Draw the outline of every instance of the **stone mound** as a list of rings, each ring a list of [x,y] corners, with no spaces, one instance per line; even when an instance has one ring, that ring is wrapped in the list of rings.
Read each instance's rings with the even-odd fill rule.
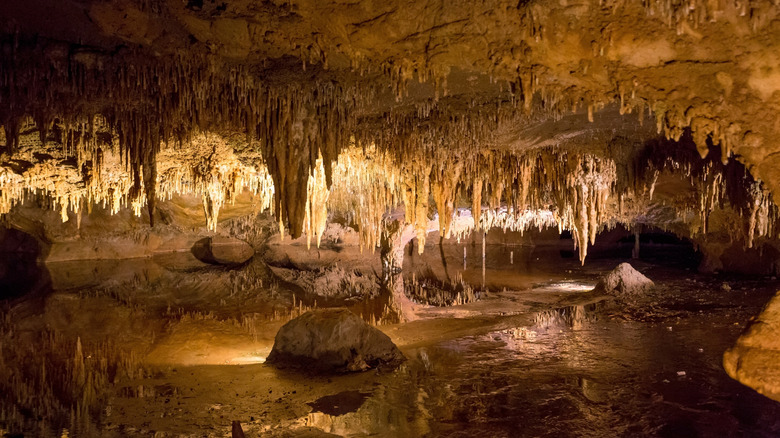
[[[633,295],[645,292],[654,286],[654,282],[636,270],[628,263],[622,263],[613,270],[601,278],[594,289],[597,292],[614,295]]]
[[[192,246],[191,251],[194,256],[205,263],[230,266],[243,264],[254,256],[254,249],[247,243],[241,240],[229,237],[215,236],[204,238],[198,241]]]
[[[396,366],[406,359],[387,335],[366,323],[362,319],[346,309],[339,309],[325,309],[310,311],[292,320],[283,326],[276,335],[274,345],[266,362],[281,368],[302,368],[319,372],[347,372],[362,371],[382,365]]]

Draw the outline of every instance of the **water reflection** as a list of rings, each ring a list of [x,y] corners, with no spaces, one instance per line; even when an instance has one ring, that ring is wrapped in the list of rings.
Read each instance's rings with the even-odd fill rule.
[[[394,372],[318,378],[279,372],[261,364],[279,326],[297,311],[314,304],[347,305],[371,321],[386,320],[391,304],[387,295],[381,292],[366,299],[309,296],[273,278],[264,264],[255,261],[235,271],[190,264],[191,260],[173,257],[138,261],[64,264],[51,267],[55,288],[22,324],[8,311],[0,322],[0,363],[8,392],[0,400],[0,427],[10,423],[34,436],[57,436],[67,427],[74,436],[152,435],[156,432],[196,435],[206,429],[217,436],[238,418],[249,436],[288,436],[316,431],[351,436],[772,436],[780,435],[780,406],[729,379],[720,367],[721,353],[737,339],[739,324],[758,308],[743,308],[744,301],[699,303],[701,284],[679,281],[673,294],[697,305],[665,304],[677,313],[658,324],[604,319],[604,303],[564,306],[517,318],[482,307],[478,316],[468,320],[428,320],[403,349],[410,360]],[[592,280],[593,269],[584,272],[576,260],[562,262],[556,250],[488,247],[486,255],[490,291],[507,285],[526,290],[527,296],[490,293],[498,307],[546,296],[572,297]],[[477,285],[481,280],[481,263],[473,263],[474,271],[459,272],[462,247],[443,248],[447,267],[437,258],[418,267],[432,270],[441,279],[472,276]],[[67,416],[83,399],[96,406],[76,419]],[[55,420],[41,423],[30,411],[47,408]],[[34,322],[46,322],[47,331],[34,332]],[[53,385],[54,378],[66,383],[62,388]],[[550,307],[548,299],[534,309]],[[453,324],[438,332],[438,324]],[[487,307],[489,299],[473,304]]]
[[[387,436],[513,436],[543,437],[592,436],[776,436],[780,431],[780,405],[759,395],[729,379],[721,369],[719,354],[702,354],[697,350],[721,352],[738,333],[726,323],[703,327],[705,320],[694,317],[670,332],[661,326],[597,320],[594,313],[597,309],[576,306],[538,315],[536,325],[452,340],[411,352],[413,359],[392,375],[379,377],[377,387],[370,398],[355,412],[342,416],[313,415],[310,424],[330,433]]]

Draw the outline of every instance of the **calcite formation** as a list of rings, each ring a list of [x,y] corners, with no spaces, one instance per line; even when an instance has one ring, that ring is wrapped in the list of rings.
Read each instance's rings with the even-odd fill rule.
[[[328,218],[338,214],[359,229],[364,247],[376,249],[388,217],[403,205],[405,222],[415,227],[418,249],[424,248],[430,219],[436,215],[443,237],[452,237],[451,220],[460,209],[470,207],[475,228],[522,228],[554,224],[573,233],[582,260],[600,230],[618,223],[654,225],[691,238],[710,232],[712,211],[727,211],[737,222],[715,223],[715,230],[749,246],[777,238],[777,209],[771,195],[780,181],[773,139],[777,138],[778,45],[777,6],[767,1],[692,1],[588,0],[577,2],[404,2],[268,1],[77,0],[66,5],[36,0],[0,4],[0,117],[5,147],[0,178],[0,214],[31,198],[60,211],[63,220],[77,219],[95,203],[147,212],[150,226],[154,224],[156,202],[178,192],[201,194],[208,228],[217,229],[220,207],[244,189],[252,191],[261,210],[273,211],[282,233],[319,241]],[[683,183],[685,190],[663,190]]]
[[[611,294],[623,298],[634,296],[645,292],[654,286],[653,281],[648,278],[634,268],[628,263],[622,263],[614,269],[602,277],[597,284],[594,290],[600,293]]]
[[[731,377],[753,388],[760,393],[775,400],[780,401],[780,372],[776,365],[780,355],[780,345],[778,345],[778,320],[780,313],[778,296],[774,296],[759,316],[752,319],[734,346],[725,353],[723,359],[723,367]]]
[[[171,231],[191,248],[192,211],[179,195],[200,195],[204,217],[194,235],[210,239],[213,261],[215,236],[246,234],[265,219],[249,212],[268,212],[278,233],[319,245],[329,220],[357,230],[362,248],[379,251],[386,281],[399,274],[406,244],[413,240],[421,253],[436,230],[443,241],[497,228],[514,231],[550,227],[570,231],[582,263],[600,232],[620,224],[635,232],[652,226],[692,241],[703,254],[702,270],[721,270],[730,248],[775,256],[769,270],[780,271],[779,211],[775,200],[780,182],[780,4],[771,0],[382,0],[6,0],[0,2],[0,211],[4,224],[21,229],[46,246],[53,216],[75,225],[61,227],[73,241],[94,238],[87,247],[61,245],[52,252],[61,258],[147,256],[164,245],[150,227]],[[100,348],[107,361],[88,360],[79,338],[72,342],[44,336],[51,358],[35,353],[22,361],[43,375],[24,378],[0,365],[0,379],[11,381],[19,413],[34,400],[67,399],[63,406],[43,405],[44,419],[57,412],[88,419],[90,407],[103,406],[96,393],[109,382],[109,362],[123,365],[113,373],[135,379],[139,367],[133,358],[124,361],[112,344]],[[779,400],[776,299],[724,359],[730,375]],[[376,334],[353,322],[359,317],[341,312],[303,318],[286,339],[293,347],[302,327],[314,347],[337,320],[358,331],[370,355],[343,355],[356,345],[347,342],[343,351],[289,351],[290,357],[335,358],[334,366],[353,370],[375,365]],[[474,291],[455,296],[423,293],[415,279],[405,287],[429,303],[461,303],[472,300]],[[410,319],[416,309],[398,280],[392,289],[401,316]],[[233,291],[250,289],[260,279],[249,269],[236,274]],[[135,234],[103,252],[101,232]],[[228,224],[226,206],[238,199],[253,205]],[[400,353],[385,339],[378,340],[389,361],[400,361]],[[105,211],[118,217],[139,216],[115,231]],[[161,204],[176,198],[186,205],[171,216]],[[246,243],[231,261],[235,264],[252,255]],[[0,321],[0,331],[18,333],[8,321]]]

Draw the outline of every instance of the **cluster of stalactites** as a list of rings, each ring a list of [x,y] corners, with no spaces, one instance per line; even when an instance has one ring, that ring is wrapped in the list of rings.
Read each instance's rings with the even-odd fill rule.
[[[476,230],[485,233],[492,229],[500,229],[504,232],[509,231],[523,233],[529,229],[534,228],[540,231],[545,228],[558,226],[555,214],[550,210],[524,210],[516,211],[511,207],[501,207],[499,208],[482,208],[467,213],[459,209],[452,223],[451,236],[459,242]]]
[[[566,175],[566,189],[562,195],[564,201],[558,206],[559,220],[559,226],[571,230],[574,237],[574,241],[579,250],[579,259],[583,264],[587,253],[588,244],[593,245],[597,235],[601,228],[609,218],[610,207],[608,202],[616,187],[616,166],[614,160],[586,155],[579,158],[579,162],[570,167]]]
[[[412,161],[397,162],[395,156],[372,147],[350,148],[340,158],[335,171],[335,181],[330,194],[330,207],[334,212],[347,214],[352,222],[357,224],[363,245],[375,248],[385,220],[396,204],[403,203],[405,222],[414,228],[419,253],[423,250],[435,208],[440,236],[460,238],[477,227],[484,232],[496,226],[506,230],[523,231],[531,227],[558,226],[562,229],[571,229],[578,237],[577,242],[584,260],[588,243],[592,244],[600,226],[610,222],[607,203],[616,188],[616,174],[614,161],[585,154],[576,154],[550,150],[521,153],[468,153],[464,151],[423,155]],[[452,221],[461,216],[456,208],[471,190],[473,221]],[[483,205],[483,199],[487,200],[487,209]]]
[[[132,201],[136,204],[148,203],[152,222],[157,174],[157,156],[161,144],[174,139],[181,143],[198,131],[245,132],[250,143],[258,143],[276,187],[274,209],[280,221],[296,237],[303,228],[308,180],[321,156],[326,182],[331,182],[331,163],[336,160],[353,119],[353,110],[364,106],[373,96],[372,87],[359,83],[344,86],[328,80],[292,85],[276,85],[261,82],[251,66],[232,64],[211,55],[152,56],[128,49],[120,53],[110,53],[39,39],[27,43],[11,37],[0,42],[3,55],[0,59],[0,122],[6,134],[7,151],[13,155],[19,148],[20,125],[27,116],[33,116],[45,142],[55,119],[64,125],[65,140],[59,142],[75,149],[67,155],[77,157],[79,164],[97,155],[100,147],[95,129],[96,119],[104,120],[107,135],[115,137],[120,156],[132,175],[133,186]],[[222,201],[215,193],[204,202],[207,211],[217,211]],[[210,217],[211,228],[217,217]],[[99,168],[100,160],[92,160]]]
[[[665,21],[668,26],[676,28],[678,34],[682,34],[710,22],[740,18],[748,20],[754,31],[766,24],[768,18],[775,15],[772,10],[777,6],[772,2],[764,2],[749,0],[664,0],[660,1],[647,1],[643,2],[650,16],[657,17]]]
[[[611,223],[610,211],[617,211],[614,202],[618,189],[616,168],[614,160],[593,155],[549,148],[521,153],[498,152],[477,154],[466,160],[460,180],[456,186],[471,190],[472,212],[476,223],[483,232],[494,226],[521,232],[531,227],[557,225],[560,230],[571,230],[583,261],[587,253],[587,245],[594,243],[596,235],[603,225]],[[450,216],[449,210],[443,209],[438,212]]]
[[[373,145],[363,147],[353,146],[342,151],[334,168],[333,181],[328,202],[329,207],[337,214],[345,215],[347,222],[355,225],[359,233],[361,249],[366,248],[375,250],[380,243],[387,214],[395,209],[400,204],[402,197],[401,172],[398,163],[391,159],[388,153],[380,150]]]
[[[255,153],[245,153],[242,157],[238,157],[231,146],[221,137],[215,134],[206,133],[192,136],[189,141],[179,146],[163,148],[157,158],[158,167],[157,178],[157,196],[162,200],[170,199],[175,194],[193,194],[201,196],[208,230],[216,231],[220,209],[226,203],[233,203],[237,195],[247,190],[254,196],[253,201],[259,211],[271,210],[274,193],[273,182],[259,154]]]
[[[780,231],[780,211],[772,200],[772,196],[761,181],[753,179],[745,167],[733,159],[728,160],[724,163],[712,158],[701,158],[691,149],[679,147],[673,148],[662,145],[657,145],[647,150],[647,160],[641,167],[645,173],[644,177],[650,188],[650,195],[652,199],[655,182],[661,172],[677,173],[688,179],[693,191],[694,197],[689,197],[682,193],[674,201],[679,220],[689,223],[689,234],[693,236],[706,234],[709,230],[709,217],[713,211],[727,207],[733,209],[741,219],[741,223],[732,224],[731,238],[745,242],[747,247],[752,247],[755,239],[760,237],[777,238]],[[698,215],[698,221],[687,221],[686,216],[691,213]]]
[[[125,207],[130,207],[137,211],[141,208],[136,199],[131,196],[132,181],[125,170],[109,136],[97,144],[94,119],[89,129],[82,125],[76,130],[62,130],[68,124],[53,124],[55,141],[42,142],[46,138],[33,131],[39,126],[33,119],[27,119],[20,123],[21,134],[15,140],[16,153],[0,164],[0,214],[5,214],[29,195],[39,195],[47,204],[50,209],[59,211],[63,223],[69,220],[69,213],[75,213],[78,221],[83,207],[90,209],[92,205],[101,205],[114,213]],[[96,147],[91,154],[85,152],[89,149],[79,147],[87,142],[94,142]]]
[[[79,220],[85,207],[89,212],[93,205],[99,205],[116,215],[122,208],[131,208],[136,216],[140,216],[147,200],[146,196],[137,196],[133,175],[116,152],[117,148],[107,144],[102,145],[94,156],[80,164],[68,154],[73,150],[52,140],[44,147],[37,135],[28,133],[20,137],[19,147],[12,161],[0,162],[0,214],[5,214],[29,195],[39,195],[49,203],[49,207],[58,211],[63,222],[68,221],[71,213]],[[247,165],[235,155],[232,148],[219,136],[212,134],[201,134],[180,145],[161,148],[157,158],[159,172],[154,179],[141,178],[141,188],[148,193],[146,185],[149,181],[156,186],[156,197],[162,200],[170,199],[174,194],[196,194],[202,196],[208,229],[216,229],[219,210],[225,202],[232,202],[239,193],[248,190],[255,195],[254,200],[260,210],[270,209],[273,196],[273,183],[259,156],[242,158],[247,161],[253,161],[255,165]],[[21,167],[15,163],[25,163]]]

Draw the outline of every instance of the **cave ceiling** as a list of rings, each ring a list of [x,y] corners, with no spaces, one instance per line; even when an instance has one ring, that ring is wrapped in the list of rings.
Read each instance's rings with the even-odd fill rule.
[[[375,245],[384,213],[403,205],[407,222],[423,230],[432,211],[438,212],[442,233],[450,235],[449,221],[458,207],[470,206],[478,223],[482,209],[552,210],[559,227],[574,230],[582,250],[601,227],[618,221],[706,231],[712,209],[731,211],[744,225],[734,232],[750,246],[757,235],[774,238],[777,209],[770,195],[780,187],[780,93],[780,23],[777,6],[771,1],[694,0],[508,1],[152,0],[31,0],[0,3],[0,116],[6,148],[2,160],[2,213],[7,213],[32,192],[60,211],[63,218],[95,203],[111,209],[146,207],[153,223],[155,203],[185,191],[201,194],[209,228],[216,228],[220,206],[248,188],[291,235],[321,234],[328,210],[344,210],[358,223],[368,245]]]

